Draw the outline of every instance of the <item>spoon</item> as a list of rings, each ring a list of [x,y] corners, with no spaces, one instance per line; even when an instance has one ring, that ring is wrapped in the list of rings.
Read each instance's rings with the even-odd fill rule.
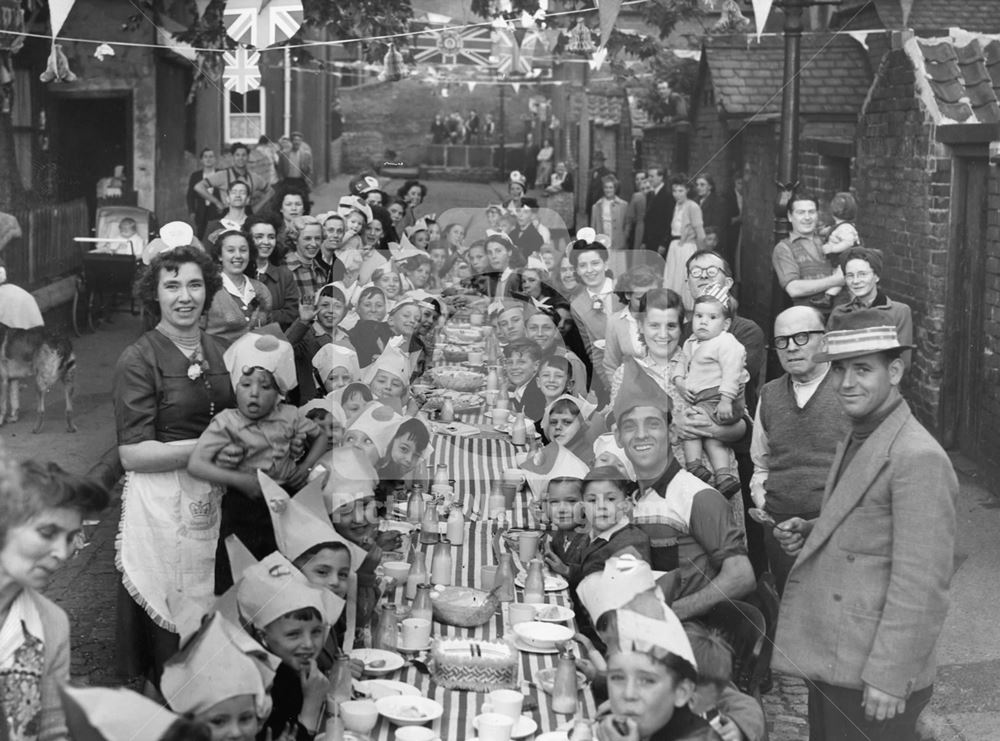
[[[372,661],[365,663],[365,668],[377,669],[386,666],[386,659],[377,659]]]

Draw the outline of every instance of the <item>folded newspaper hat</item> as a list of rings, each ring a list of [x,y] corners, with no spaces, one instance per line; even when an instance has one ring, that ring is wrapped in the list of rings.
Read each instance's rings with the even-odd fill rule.
[[[237,598],[242,617],[259,629],[263,629],[286,614],[305,608],[313,608],[318,611],[324,624],[329,626],[334,624],[344,609],[345,601],[328,590],[313,586],[299,570],[284,556],[278,552],[274,552],[244,571],[237,587]]]
[[[588,466],[581,460],[558,442],[551,442],[531,456],[521,465],[520,470],[524,473],[526,481],[536,499],[543,497],[550,479],[561,477],[570,477],[583,479],[589,471]]]
[[[77,687],[61,685],[59,689],[69,735],[75,741],[134,741],[138,739],[159,740],[180,717],[153,701],[135,692],[123,688]]]
[[[274,377],[279,390],[284,394],[297,386],[294,352],[291,343],[268,334],[263,335],[251,332],[239,338],[224,351],[223,359],[230,376],[233,389],[237,387],[242,376],[255,368],[260,368],[270,372]]]
[[[342,346],[332,342],[324,345],[315,353],[311,361],[321,380],[326,381],[330,374],[335,368],[342,367],[346,369],[352,381],[360,380],[361,374],[357,352],[352,348]]]
[[[577,595],[594,622],[607,611],[625,607],[640,595],[649,594],[662,602],[664,596],[659,592],[656,581],[662,573],[653,571],[649,563],[633,554],[625,553],[606,559],[603,571],[591,574],[584,578],[577,587]]]
[[[672,405],[669,397],[666,393],[638,364],[634,358],[627,358],[623,363],[623,374],[621,386],[612,406],[613,416],[616,422],[625,414],[636,407],[645,406],[654,407],[665,414],[670,414]]]
[[[258,718],[266,718],[272,706],[267,688],[273,683],[274,671],[249,654],[266,655],[267,651],[243,630],[231,624],[220,614],[216,612],[206,619],[197,632],[187,640],[181,649],[165,663],[161,680],[160,690],[172,710],[182,714],[202,714],[221,702],[242,695],[253,695]]]
[[[345,446],[333,450],[329,456],[330,474],[323,490],[325,507],[328,514],[332,514],[345,505],[374,496],[374,490],[378,480],[378,475],[368,458],[363,452],[351,446]]]
[[[603,636],[607,644],[607,656],[618,652],[631,652],[650,653],[658,657],[664,657],[669,654],[686,660],[696,672],[697,664],[689,640],[679,619],[669,607],[662,605],[662,617],[657,610],[656,617],[625,608],[615,610],[606,617],[607,630]]]

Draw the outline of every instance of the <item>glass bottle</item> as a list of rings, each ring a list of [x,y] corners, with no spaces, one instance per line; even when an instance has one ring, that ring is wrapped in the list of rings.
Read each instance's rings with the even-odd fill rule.
[[[443,402],[439,414],[439,421],[445,423],[449,423],[453,422],[455,416],[454,405],[451,399],[446,397]]]
[[[433,612],[431,598],[431,588],[429,584],[424,583],[416,585],[416,593],[410,611],[410,618],[416,618],[425,619],[429,621],[433,621]]]
[[[439,539],[439,518],[436,504],[432,502],[425,506],[421,523],[420,542],[426,544],[430,544],[437,543]]]
[[[328,676],[330,687],[327,696],[327,702],[329,707],[339,707],[340,702],[351,700],[353,690],[350,660],[347,654],[338,649]]]
[[[415,557],[407,577],[405,594],[408,599],[415,599],[419,585],[427,583],[428,576],[423,552],[415,548]]]
[[[385,503],[385,519],[389,520],[394,519],[396,499],[395,491],[390,491],[387,495]]]
[[[495,408],[501,410],[509,410],[510,406],[509,399],[506,392],[501,388],[496,399]]]
[[[542,561],[536,558],[530,561],[524,585],[524,593],[523,602],[531,604],[539,604],[544,602],[544,577]]]
[[[324,741],[344,741],[345,735],[345,727],[340,712],[340,707],[339,702],[329,703],[328,710],[328,718],[325,725],[324,732]]]
[[[486,391],[499,391],[499,377],[495,367],[491,366],[488,371],[486,382]]]
[[[514,446],[522,446],[526,444],[527,440],[525,425],[525,416],[523,412],[518,412],[513,421],[511,427],[511,439]]]
[[[382,609],[374,642],[374,648],[393,652],[397,651],[398,643],[398,632],[399,628],[397,615],[395,605],[391,604],[386,604]]]
[[[488,498],[488,518],[493,519],[498,518],[504,514],[506,508],[505,505],[506,500],[503,493],[501,480],[497,479],[494,483]]]
[[[502,602],[510,602],[514,600],[515,593],[514,574],[514,569],[512,557],[510,553],[502,553],[500,558],[494,581],[494,589],[496,590],[497,598]]]
[[[450,586],[452,582],[452,572],[453,564],[450,543],[446,538],[440,541],[435,547],[432,559],[431,578],[431,582],[436,585]]]
[[[407,501],[407,518],[408,522],[414,525],[420,525],[424,514],[425,505],[422,493],[422,488],[415,484]]]
[[[461,509],[457,506],[453,506],[450,511],[447,522],[447,537],[449,542],[453,545],[462,545],[464,541],[465,520]]]
[[[551,705],[554,712],[562,714],[574,714],[577,709],[577,696],[578,692],[576,666],[572,651],[568,647],[560,652],[553,687]]]
[[[446,486],[450,485],[449,474],[448,468],[446,464],[442,463],[436,466],[433,480],[433,484],[436,485]]]

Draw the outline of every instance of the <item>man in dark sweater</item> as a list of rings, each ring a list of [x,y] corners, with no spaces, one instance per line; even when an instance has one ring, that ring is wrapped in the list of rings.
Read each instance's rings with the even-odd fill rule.
[[[822,314],[811,307],[790,307],[775,318],[773,343],[785,374],[763,386],[757,409],[750,452],[754,463],[754,473],[750,483],[751,495],[756,506],[767,510],[779,523],[794,516],[810,520],[818,517],[825,484],[837,447],[850,428],[849,421],[838,399],[829,372],[829,362],[815,362],[812,357],[822,348],[824,328]],[[764,533],[766,553],[779,593],[783,592],[788,573],[795,559],[783,552],[769,528]]]

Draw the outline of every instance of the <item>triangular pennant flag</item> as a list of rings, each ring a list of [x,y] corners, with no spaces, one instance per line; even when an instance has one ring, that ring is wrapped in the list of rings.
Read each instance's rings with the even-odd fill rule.
[[[196,0],[196,4],[197,12],[199,18],[203,16],[211,0]]]
[[[53,39],[59,34],[76,0],[50,0],[49,4],[51,28]]]
[[[866,31],[847,31],[848,35],[854,39],[867,50],[868,48],[867,38],[870,32]]]
[[[468,82],[467,83],[467,87],[469,91],[469,92],[473,92],[475,88],[477,83],[474,81],[470,81]]]
[[[598,6],[600,22],[601,41],[600,42],[601,46],[605,46],[609,40],[611,32],[614,27],[620,11],[622,0],[599,0]]]
[[[759,41],[764,29],[773,4],[773,0],[752,0],[757,40]]]
[[[602,47],[596,50],[589,61],[589,65],[592,70],[599,71],[602,67],[606,59],[608,53],[606,47]]]
[[[909,19],[912,10],[913,0],[900,0],[900,3],[902,15],[902,26],[904,29],[908,27]]]
[[[520,87],[520,83],[516,82],[513,82],[512,85],[513,90],[516,95],[519,91]]]

